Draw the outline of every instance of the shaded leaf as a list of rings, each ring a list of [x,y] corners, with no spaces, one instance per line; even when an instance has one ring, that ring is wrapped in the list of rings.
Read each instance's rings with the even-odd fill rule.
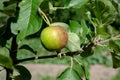
[[[114,42],[116,41],[111,40],[109,43],[110,49],[111,47],[113,51],[111,53],[112,55],[113,67],[116,68],[120,67],[120,48],[119,44],[120,42],[118,43]]]
[[[88,47],[84,50],[83,48],[84,51],[80,54],[82,57],[88,57],[92,55],[93,55],[94,51],[93,51],[92,47]]]
[[[22,0],[7,0],[3,3],[4,5],[4,7],[6,7],[13,4],[21,1]]]
[[[18,36],[17,37],[17,41],[21,40],[27,36],[31,34],[33,34],[40,30],[42,24],[42,20],[38,13],[38,11],[37,11],[39,6],[43,0],[22,0],[19,5],[20,9],[19,16],[17,22],[18,23],[12,23],[11,25],[11,29],[13,34],[17,34]]]
[[[83,80],[81,78],[75,70],[71,68],[68,68],[64,70],[57,78],[57,80]]]
[[[0,46],[4,47],[5,46],[7,41],[6,42],[6,38],[5,40],[4,38],[0,36]]]
[[[114,51],[115,52],[111,52],[112,56],[113,66],[115,68],[119,68],[120,66],[120,51],[119,53]]]
[[[6,1],[9,1],[7,0],[1,0],[0,3],[0,10],[3,10],[4,4],[2,4]]]
[[[9,56],[9,51],[5,48],[1,48],[0,46],[0,66],[7,67],[5,68],[13,69],[12,61],[10,57]]]
[[[24,80],[21,75],[18,75],[14,77],[14,80]]]
[[[69,32],[68,35],[68,43],[66,47],[68,49],[71,51],[75,51],[80,50],[80,40],[77,34]]]
[[[19,65],[16,65],[15,68],[17,71],[18,72],[21,74],[17,77],[23,78],[21,79],[25,80],[31,80],[31,74],[28,69],[23,66]]]
[[[120,42],[116,43],[118,42],[111,40],[109,42],[110,49],[111,47],[114,51],[119,52],[120,52],[120,48],[119,44]]]
[[[14,14],[16,11],[16,9],[17,3],[15,3],[10,5],[6,7],[5,6],[3,11],[6,15],[10,16],[14,16]]]

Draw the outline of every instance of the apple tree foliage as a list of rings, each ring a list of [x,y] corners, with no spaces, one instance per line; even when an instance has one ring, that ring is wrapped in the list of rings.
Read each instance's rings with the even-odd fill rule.
[[[70,66],[66,69],[58,76],[57,75],[56,80],[82,80],[83,76],[84,76],[86,80],[90,80],[90,75],[88,69],[88,63],[83,60],[87,59],[92,56],[96,55],[94,59],[93,57],[93,61],[96,59],[101,59],[99,54],[106,55],[103,57],[111,56],[113,65],[113,68],[119,68],[120,66],[120,1],[118,0],[0,0],[0,66],[7,71],[6,72],[6,80],[10,80],[18,78],[25,80],[31,80],[31,75],[29,71],[23,66],[19,64],[23,62],[37,59],[38,60],[49,58],[56,59],[54,58],[59,58],[57,53],[55,52],[50,52],[44,49],[44,48],[41,43],[40,38],[41,31],[47,26],[48,26],[45,21],[44,18],[43,14],[40,13],[38,9],[41,9],[47,17],[51,23],[55,23],[59,24],[66,25],[65,29],[67,30],[68,34],[68,42],[65,48],[61,49],[61,57],[70,57]],[[21,59],[18,57],[22,54],[27,54],[24,52],[28,52],[32,54],[31,58],[27,56]],[[20,74],[16,76],[14,75],[13,74],[14,70],[15,71],[16,71]],[[41,50],[42,51],[48,53],[46,54],[42,54]],[[50,55],[48,54],[51,53]]]

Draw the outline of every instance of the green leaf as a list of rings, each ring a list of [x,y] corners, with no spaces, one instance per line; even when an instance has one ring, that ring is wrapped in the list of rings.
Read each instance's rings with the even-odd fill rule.
[[[13,3],[15,4],[12,4],[6,7],[4,7],[4,13],[9,16],[14,16],[15,14],[17,3]]]
[[[49,26],[61,26],[67,31],[69,31],[69,25],[65,23],[61,22],[56,22],[54,23],[53,23]]]
[[[98,20],[96,21],[100,24],[104,24],[107,25],[111,23],[115,20],[117,10],[116,12],[116,10],[114,6],[113,6],[111,1],[109,0],[95,0],[95,3],[92,5],[95,5],[94,12],[95,16]],[[113,12],[114,12],[114,13],[113,14]]]
[[[6,39],[5,39],[0,36],[1,37],[0,40],[0,46],[4,47],[6,43]]]
[[[20,9],[19,16],[17,22],[18,23],[12,23],[11,26],[12,33],[18,35],[17,37],[17,41],[21,40],[27,36],[31,34],[33,34],[40,30],[42,24],[42,20],[38,13],[38,8],[41,3],[43,0],[22,0],[19,5]]]
[[[120,51],[119,53],[117,52],[111,52],[112,56],[113,66],[115,68],[119,68],[120,66]]]
[[[14,77],[14,80],[24,80],[21,75],[18,75]]]
[[[35,54],[36,54],[36,51],[28,45],[26,44],[22,45],[19,49],[25,49]]]
[[[94,51],[93,51],[92,47],[88,47],[84,50],[83,48],[84,51],[80,54],[82,57],[88,57],[92,55],[93,55]]]
[[[68,68],[64,70],[57,78],[57,80],[83,80],[81,78],[75,70],[71,68]]]
[[[19,50],[18,54],[18,58],[22,56],[21,53],[25,54],[23,55],[27,54],[25,55],[31,54],[39,54],[36,52],[43,52],[44,50],[43,46],[42,45],[39,37],[37,38],[33,38],[25,39],[22,41],[21,42],[18,46]],[[37,43],[37,47],[36,45]],[[33,56],[34,55],[32,55],[32,56]]]
[[[82,67],[83,70],[85,75],[86,80],[90,80],[90,76],[89,69],[87,64],[84,64]]]
[[[80,33],[83,38],[86,38],[86,35],[89,33],[90,29],[89,27],[88,29],[88,27],[85,20],[81,20],[81,32]]]
[[[4,4],[3,6],[3,2],[7,1],[9,0],[1,0],[0,3],[0,10],[3,10]]]
[[[3,26],[4,28],[4,26],[7,22],[8,16],[5,14],[0,12],[0,31]],[[0,32],[1,33],[1,30]],[[2,34],[0,34],[0,35],[1,35]]]
[[[81,27],[79,23],[77,21],[71,20],[70,23],[70,28],[71,32],[73,32],[77,34],[80,34],[80,27]]]
[[[118,34],[119,34],[120,31],[118,29],[114,29],[116,28],[112,26],[108,26],[107,31],[108,34],[112,36],[114,36]]]
[[[111,53],[112,55],[113,67],[116,68],[120,67],[120,45],[119,47],[120,41],[119,42],[119,43],[116,42],[112,40],[109,42],[110,49],[111,47],[113,51]]]
[[[68,43],[66,47],[68,50],[73,51],[77,51],[81,49],[80,46],[80,40],[77,34],[69,32],[68,35]]]
[[[9,51],[5,48],[0,47],[0,66],[5,67],[11,69],[13,69],[12,61],[10,57],[9,56]]]
[[[110,24],[114,22],[117,15],[117,11],[113,4],[112,5],[112,1],[108,0],[96,0],[92,2],[94,3],[90,5],[94,5],[95,7],[93,11],[95,16],[94,20],[93,18],[93,23],[91,24],[94,24],[95,30],[98,36],[99,35],[109,35],[107,33],[108,27]]]
[[[113,51],[120,52],[120,45],[119,47],[120,41],[118,40],[119,41],[115,40],[117,41],[110,40],[109,43],[110,48],[114,49],[113,50]]]
[[[97,27],[96,25],[96,30],[97,34],[104,35],[108,34],[106,33],[107,29],[106,26],[102,25],[98,25]]]
[[[76,59],[73,65],[73,67],[79,74],[79,75],[83,77],[83,74],[85,76],[85,80],[89,80],[90,78],[89,67],[88,63],[87,63],[82,59],[81,58],[79,55],[75,57],[77,58],[74,59]]]
[[[84,70],[83,72],[82,66],[83,64],[81,62],[82,62],[79,56],[80,55],[74,57],[76,57],[76,58],[79,62],[79,63],[75,61],[73,63],[73,69],[77,71],[76,72],[80,75],[78,76],[83,76],[84,74]],[[82,64],[79,64],[80,62]]]
[[[70,8],[68,7],[80,8],[88,2],[90,0],[70,0],[68,6],[65,7],[67,7]]]
[[[80,33],[79,34],[80,38],[80,42],[82,42],[79,44],[84,45],[82,44],[87,44],[93,40],[94,36],[94,31],[92,31],[90,27],[89,28],[85,20],[83,18],[81,21]]]
[[[20,65],[16,65],[15,68],[17,71],[18,72],[21,74],[17,77],[20,77],[24,80],[31,80],[31,75],[27,68],[25,68],[25,67]]]

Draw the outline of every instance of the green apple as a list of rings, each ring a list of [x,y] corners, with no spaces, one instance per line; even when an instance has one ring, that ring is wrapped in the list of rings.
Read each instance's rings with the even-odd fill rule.
[[[42,43],[45,48],[50,51],[57,51],[65,47],[68,41],[68,36],[67,32],[62,26],[56,25],[55,26],[51,25],[52,26],[47,27],[44,29],[43,30],[41,33],[41,37],[40,35],[41,41]]]

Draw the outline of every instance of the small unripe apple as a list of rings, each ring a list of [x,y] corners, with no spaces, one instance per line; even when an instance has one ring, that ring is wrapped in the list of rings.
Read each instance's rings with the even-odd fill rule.
[[[57,51],[65,47],[68,41],[68,35],[66,30],[62,27],[58,25],[54,25],[56,26],[51,26],[47,27],[44,29],[43,30],[41,33],[41,37],[40,35],[41,41],[42,43],[45,48],[50,51]]]

